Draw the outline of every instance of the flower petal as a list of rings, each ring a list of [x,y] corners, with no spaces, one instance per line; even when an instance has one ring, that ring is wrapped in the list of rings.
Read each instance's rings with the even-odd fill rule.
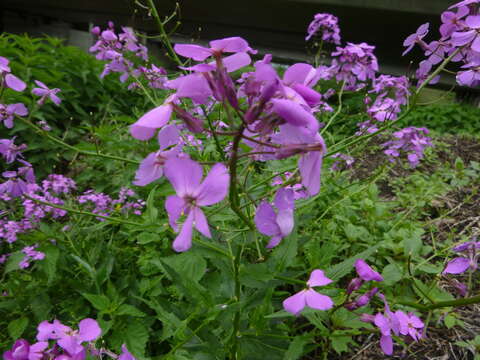
[[[229,185],[230,176],[226,167],[222,163],[218,163],[213,166],[208,174],[200,186],[198,190],[197,200],[197,204],[201,206],[206,206],[214,204],[219,202],[223,200],[227,194]]]
[[[313,270],[308,281],[307,280],[307,285],[311,287],[318,286],[324,286],[331,283],[333,281],[332,280],[325,276],[324,272],[323,271],[319,269],[314,269],[316,270]]]
[[[175,52],[180,55],[189,58],[191,58],[196,61],[202,61],[212,55],[211,50],[205,47],[197,45],[191,44],[176,44],[174,47]]]
[[[178,227],[177,222],[181,215],[185,213],[187,209],[187,205],[184,199],[179,197],[175,195],[172,195],[167,197],[165,204],[165,207],[168,215],[169,221],[170,226],[176,231],[178,231]]]
[[[18,92],[25,90],[26,86],[26,84],[21,80],[12,74],[7,74],[5,77],[5,82],[8,87]]]
[[[79,322],[79,337],[82,341],[89,342],[97,339],[101,334],[101,329],[98,324],[96,320],[90,318],[86,318]]]
[[[303,310],[306,305],[306,292],[307,291],[303,290],[294,295],[289,297],[283,301],[283,307],[287,312],[292,313],[292,314],[297,316]]]
[[[357,259],[355,263],[355,267],[356,271],[360,278],[361,278],[365,281],[383,281],[383,277],[377,272],[372,269],[363,259]]]
[[[470,260],[467,258],[461,257],[457,257],[449,262],[446,267],[442,274],[459,274],[464,272],[469,268],[470,264]]]
[[[157,129],[162,127],[169,121],[172,114],[172,105],[169,103],[167,103],[151,110],[145,114],[136,122],[130,126],[130,132],[133,137],[139,140],[147,140],[153,137]]]
[[[197,194],[202,176],[202,166],[189,158],[176,158],[171,158],[166,161],[164,169],[165,175],[169,180],[174,188],[178,196],[183,197],[187,195],[192,196]]]
[[[194,217],[193,212],[190,212],[182,226],[181,231],[175,239],[173,243],[173,249],[177,252],[182,252],[186,251],[190,249],[192,244],[192,235],[193,221]]]
[[[203,212],[200,208],[196,207],[193,209],[194,217],[193,223],[196,229],[203,235],[208,238],[211,238],[211,234],[210,232],[208,223],[204,213]]]
[[[314,309],[319,310],[327,310],[333,307],[334,304],[330,297],[319,293],[312,289],[308,289],[310,290],[307,290],[305,295],[306,301],[307,306]]]
[[[300,157],[299,162],[299,167],[303,185],[311,196],[315,195],[319,192],[320,188],[320,179],[322,163],[323,159],[322,157],[322,153],[317,151],[312,151]]]
[[[280,235],[280,229],[276,221],[276,214],[272,206],[266,201],[262,201],[257,208],[254,220],[256,225],[259,232],[265,235],[269,236]]]

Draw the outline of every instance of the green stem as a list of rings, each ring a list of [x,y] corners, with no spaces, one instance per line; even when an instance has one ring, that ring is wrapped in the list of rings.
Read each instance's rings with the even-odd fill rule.
[[[237,185],[237,170],[238,152],[240,140],[242,139],[242,134],[245,129],[243,123],[239,129],[238,134],[233,138],[232,153],[231,158],[229,163],[230,175],[229,195],[230,205],[232,209],[239,217],[251,230],[255,230],[255,227],[250,220],[241,210],[239,206],[239,199]]]
[[[325,157],[328,157],[349,147],[357,143],[368,139],[378,135],[391,127],[407,116],[413,109],[417,103],[418,97],[421,91],[426,85],[430,83],[432,79],[440,73],[451,60],[455,56],[464,48],[463,47],[458,49],[454,52],[440,64],[438,68],[418,87],[414,94],[412,102],[408,106],[404,113],[398,118],[394,121],[391,121],[377,131],[373,133],[358,137],[352,141],[340,147],[334,147],[334,149],[326,154]],[[337,146],[343,143],[344,141],[334,144]]]
[[[332,123],[335,118],[339,115],[341,111],[343,106],[342,99],[344,89],[346,81],[343,81],[342,84],[340,91],[338,94],[338,98],[339,104],[337,109],[335,113],[330,118],[328,122],[325,126],[321,131],[320,134],[323,135],[323,134],[328,128]]]
[[[182,62],[177,55],[173,48],[168,35],[165,30],[164,24],[161,20],[153,0],[148,0],[149,6],[149,8],[157,24],[159,32],[160,32],[160,38],[162,39],[162,43],[166,46],[167,50],[168,53],[172,60],[174,60],[179,66],[183,66]]]
[[[55,143],[64,147],[71,150],[84,155],[93,156],[115,160],[121,161],[129,163],[138,165],[139,163],[138,161],[117,156],[95,152],[83,150],[67,143],[46,131],[37,126],[27,119],[20,117],[16,117],[33,129],[38,133]]]
[[[476,295],[476,296],[465,298],[453,300],[443,301],[437,302],[433,304],[425,305],[416,303],[408,302],[397,302],[399,304],[412,307],[421,310],[427,311],[440,308],[449,307],[455,307],[468,305],[473,304],[480,303],[480,295]]]

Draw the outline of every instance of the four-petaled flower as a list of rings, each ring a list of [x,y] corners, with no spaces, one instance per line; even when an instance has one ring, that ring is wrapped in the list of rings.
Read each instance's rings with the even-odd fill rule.
[[[42,105],[44,104],[46,99],[49,98],[57,105],[60,105],[61,101],[61,100],[56,94],[61,91],[58,88],[50,89],[42,82],[37,80],[35,80],[36,85],[40,87],[32,89],[32,93],[35,95],[40,96],[40,98],[37,102],[37,104]]]
[[[177,195],[171,195],[166,200],[165,206],[168,213],[169,223],[174,230],[178,232],[178,221],[182,215],[187,215],[181,227],[180,231],[173,243],[173,249],[178,252],[182,252],[190,249],[192,241],[192,231],[194,226],[204,236],[211,238],[211,235],[206,217],[200,207],[212,205],[223,200],[227,194],[228,190],[230,177],[226,168],[223,164],[219,163],[213,166],[202,183],[202,168],[200,164],[188,158],[178,158],[171,158],[166,161],[164,169],[165,175],[171,183],[175,190]]]
[[[332,282],[332,280],[325,276],[322,270],[317,269],[312,272],[308,281],[307,282],[307,288],[288,298],[283,301],[283,306],[286,311],[295,315],[297,317],[306,306],[314,309],[321,310],[327,310],[333,307],[333,302],[330,297],[319,293],[312,289],[312,287],[319,286],[324,286]]]

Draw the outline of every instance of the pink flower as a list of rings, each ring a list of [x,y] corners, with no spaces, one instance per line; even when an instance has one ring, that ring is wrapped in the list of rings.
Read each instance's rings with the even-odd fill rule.
[[[283,302],[283,306],[286,311],[296,316],[300,314],[303,309],[307,306],[314,309],[321,310],[327,310],[333,307],[333,302],[330,297],[321,294],[312,289],[312,287],[319,286],[324,286],[332,282],[332,280],[326,277],[322,270],[317,269],[313,270],[307,283],[307,288],[284,300]]]
[[[205,179],[201,183],[202,175],[202,167],[196,162],[188,158],[177,158],[171,158],[166,161],[164,170],[166,176],[176,191],[176,195],[172,195],[167,198],[165,205],[168,214],[170,225],[175,231],[179,230],[178,225],[178,221],[182,215],[186,216],[179,233],[173,243],[173,249],[178,252],[186,251],[191,248],[193,226],[205,237],[212,238],[206,217],[200,207],[212,205],[223,200],[227,194],[230,177],[226,168],[223,164],[219,163],[213,166]]]

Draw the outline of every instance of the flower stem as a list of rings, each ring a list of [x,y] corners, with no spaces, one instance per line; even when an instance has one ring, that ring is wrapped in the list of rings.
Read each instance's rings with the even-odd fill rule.
[[[239,199],[237,185],[237,169],[238,153],[239,145],[244,129],[245,129],[243,124],[239,128],[238,134],[234,137],[233,141],[231,158],[229,163],[230,175],[229,195],[230,205],[232,209],[239,217],[251,230],[255,230],[254,226],[250,220],[241,210],[239,206]]]
[[[94,156],[114,160],[121,161],[129,163],[138,165],[139,163],[138,161],[134,160],[113,155],[98,153],[100,152],[94,152],[81,149],[69,144],[65,142],[59,138],[50,134],[49,132],[44,130],[37,126],[27,119],[20,117],[16,117],[24,123],[36,131],[36,132],[57,144],[81,154],[90,156]]]
[[[173,48],[168,35],[165,30],[164,24],[161,20],[153,0],[148,0],[149,8],[157,24],[160,35],[161,40],[167,49],[167,51],[171,59],[175,61],[179,66],[183,66],[182,62],[177,55]]]

